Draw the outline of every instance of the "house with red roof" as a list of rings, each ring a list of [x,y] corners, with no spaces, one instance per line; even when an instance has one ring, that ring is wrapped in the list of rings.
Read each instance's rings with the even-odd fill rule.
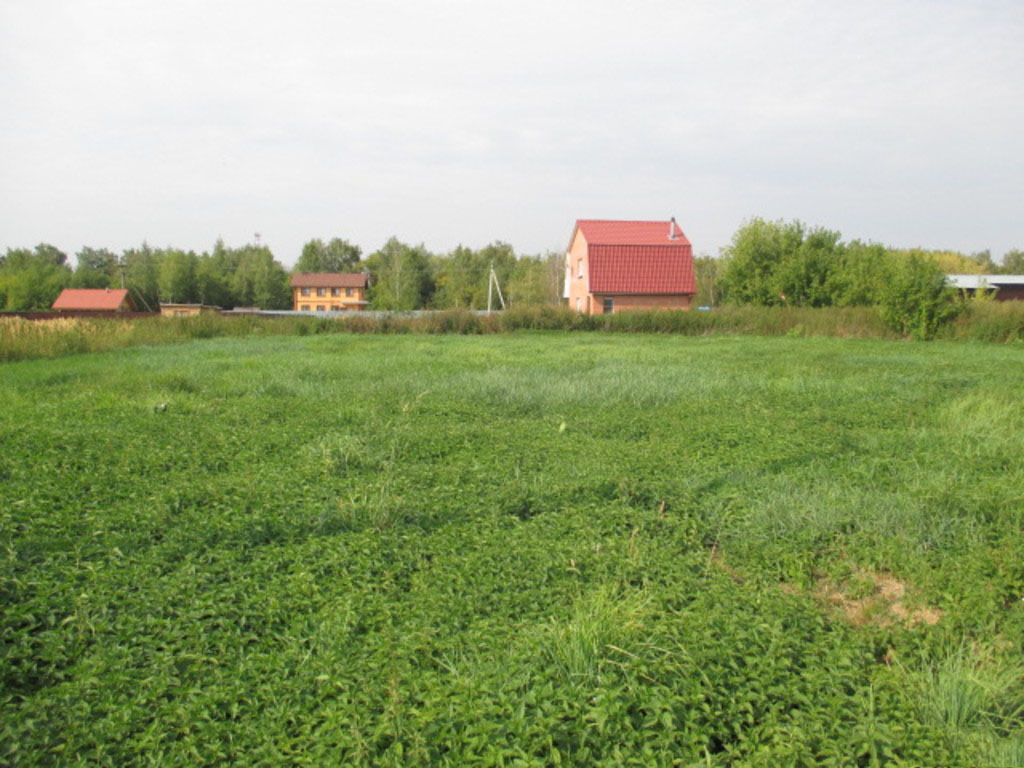
[[[692,245],[673,218],[666,221],[577,220],[566,256],[566,275],[564,296],[570,308],[585,314],[608,314],[623,311],[675,309],[689,309],[696,290],[693,265]]]
[[[297,273],[292,276],[291,283],[293,294],[293,310],[298,311],[340,311],[363,310],[368,307],[367,292],[369,281],[369,273]]]
[[[52,310],[63,311],[87,311],[128,312],[137,311],[127,289],[108,289],[64,289],[52,305]]]

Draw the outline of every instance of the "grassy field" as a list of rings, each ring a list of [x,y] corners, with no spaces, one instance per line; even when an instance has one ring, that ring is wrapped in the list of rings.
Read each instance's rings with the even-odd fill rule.
[[[1024,425],[1022,345],[548,332],[487,336],[311,336],[222,338],[0,365],[0,764],[519,766],[1024,765]]]

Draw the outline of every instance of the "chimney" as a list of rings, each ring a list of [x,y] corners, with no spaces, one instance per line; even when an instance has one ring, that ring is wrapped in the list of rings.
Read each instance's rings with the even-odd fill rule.
[[[670,218],[669,226],[668,239],[673,240],[678,238],[676,221],[674,216]]]

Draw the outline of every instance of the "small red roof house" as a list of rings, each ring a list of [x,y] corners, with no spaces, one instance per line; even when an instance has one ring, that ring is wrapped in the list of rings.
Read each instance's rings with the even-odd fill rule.
[[[572,309],[585,314],[607,314],[623,311],[673,309],[688,309],[696,291],[693,267],[692,245],[673,218],[667,221],[577,220],[566,256],[566,279],[564,295]]]
[[[51,309],[61,311],[95,311],[118,312],[135,311],[135,306],[127,289],[111,289],[64,289],[53,304]]]
[[[293,310],[298,311],[340,311],[365,310],[368,304],[366,293],[369,283],[369,273],[297,273],[292,276],[291,283],[293,294]]]

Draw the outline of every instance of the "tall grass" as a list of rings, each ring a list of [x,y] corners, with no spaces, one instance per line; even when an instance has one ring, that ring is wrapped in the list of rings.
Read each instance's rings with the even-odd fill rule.
[[[940,331],[940,338],[965,339],[992,342],[1024,341],[1024,301],[968,301],[966,312],[952,324]]]
[[[490,316],[462,310],[409,314],[354,314],[333,318],[302,316],[230,316],[207,315],[191,318],[147,318],[128,320],[112,318],[63,318],[37,321],[16,317],[0,317],[0,361],[54,357],[134,346],[172,343],[200,338],[264,335],[309,335],[327,333],[385,334],[491,334],[524,330],[607,331],[627,333],[658,333],[694,336],[725,334],[807,337],[815,336],[888,339],[900,337],[886,328],[874,307],[818,308],[734,306],[709,311],[660,311],[587,316],[559,306],[513,308]],[[972,302],[958,320],[940,330],[939,339],[1002,342],[1024,341],[1024,302]]]
[[[974,752],[985,765],[1016,766],[1024,765],[1024,735],[1020,732],[1024,713],[1024,668],[1018,660],[1002,658],[997,654],[962,645],[948,651],[944,658],[915,670],[902,669],[909,689],[915,693],[922,722],[938,727],[960,743],[965,751]]]
[[[312,318],[230,317],[209,315],[190,318],[164,318],[160,317],[126,320],[114,318],[64,318],[41,320],[31,320],[20,317],[0,317],[0,361],[60,357],[73,354],[147,345],[159,345],[201,338],[259,335],[297,335],[315,328],[316,320]]]
[[[571,616],[564,622],[553,621],[546,629],[542,642],[541,655],[554,671],[567,681],[586,683],[600,682],[603,667],[607,666],[611,657],[630,653],[621,647],[629,644],[641,630],[645,603],[642,596],[618,596],[610,587],[603,587],[590,594],[576,599]]]

